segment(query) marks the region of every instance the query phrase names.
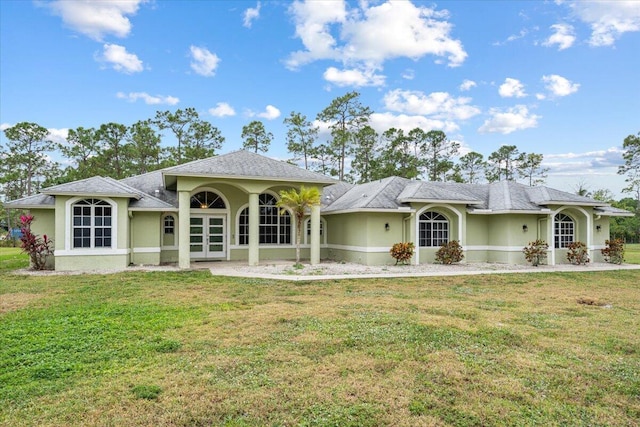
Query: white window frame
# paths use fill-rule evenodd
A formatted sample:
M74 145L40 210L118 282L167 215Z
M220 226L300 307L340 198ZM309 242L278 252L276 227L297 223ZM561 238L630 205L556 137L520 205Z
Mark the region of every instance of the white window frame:
M418 239L419 247L429 248L440 247L443 243L447 244L450 240L450 220L442 213L435 210L424 210L418 217ZM428 224L431 224L431 229L430 231L431 235L427 236L423 239L422 234L422 227ZM441 217L443 219L436 218L422 219L422 216L429 214ZM434 232L444 232L445 237L434 237ZM436 225L440 226L444 225L445 229L434 229ZM426 243L432 243L428 245L423 245L423 241ZM438 242L438 244L433 244L434 240ZM429 230L425 229L425 233Z
M309 245L311 243L310 239L311 229L311 218L306 218L303 223L304 236L303 241L305 245ZM327 227L327 223L325 219L321 217L320 222L320 245L326 245L327 239L327 232L326 234Z
M554 248L559 249L566 249L571 243L575 242L576 228L576 222L574 218L564 213L557 213L554 217Z
M295 231L295 226L292 213L288 210L285 209L288 215L289 221L288 227L289 229L289 233L281 233L281 227L286 225L280 222L286 217L279 213L280 208L275 207L278 211L277 216L277 243L259 243L260 246L284 247L293 245L295 241L294 233ZM245 203L238 211L236 218L236 244L240 247L248 247L249 241L248 213L249 205ZM259 210L264 206L260 200L263 195L267 195L273 197L276 201L280 201L278 195L270 191L266 191L259 194ZM269 226L273 226L273 224L266 224L262 223L263 215L259 215L260 220L259 229L259 241L261 241L263 227ZM247 217L246 233L241 233L241 217ZM280 243L283 236L288 236L289 242L287 243ZM246 242L242 243L241 242L242 237L246 238Z
M106 197L83 196L71 198L65 202L65 230L64 249L55 251L55 256L71 256L94 255L122 255L130 253L128 249L118 249L118 242L119 222L118 207L116 202L110 198ZM98 199L108 203L111 207L111 228L112 232L111 241L111 247L73 248L73 205L82 200L87 199Z

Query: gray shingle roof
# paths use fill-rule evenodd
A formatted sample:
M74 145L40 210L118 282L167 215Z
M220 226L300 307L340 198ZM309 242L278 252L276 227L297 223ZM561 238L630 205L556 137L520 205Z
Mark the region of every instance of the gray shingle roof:
M48 195L68 195L91 196L104 196L121 197L140 198L139 192L134 189L111 178L107 177L96 176L90 178L57 185L43 189L41 192Z
M34 195L6 202L4 204L6 207L19 209L40 208L55 208L55 199L53 196L42 194Z
M301 168L283 161L273 159L243 150L239 150L222 155L194 161L162 170L164 177L184 175L192 176L248 178L265 180L290 181L306 183L312 183L331 184L337 181L324 175Z
M398 196L410 181L404 178L398 177L390 177L381 180L353 186L325 207L324 212L331 212L347 210L372 209L397 209L404 205L398 201ZM326 189L331 191L332 185Z
M161 170L151 172L123 179L120 182L136 189L163 202L168 205L177 208L178 206L177 195L176 191L167 190L164 186L162 172ZM131 204L132 207L138 207L137 201Z

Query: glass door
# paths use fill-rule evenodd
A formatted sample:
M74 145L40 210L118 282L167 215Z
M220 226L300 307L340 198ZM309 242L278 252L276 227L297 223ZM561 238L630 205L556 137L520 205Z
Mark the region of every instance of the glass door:
M226 257L225 215L198 215L190 217L190 248L191 258L201 259L218 258L222 258Z

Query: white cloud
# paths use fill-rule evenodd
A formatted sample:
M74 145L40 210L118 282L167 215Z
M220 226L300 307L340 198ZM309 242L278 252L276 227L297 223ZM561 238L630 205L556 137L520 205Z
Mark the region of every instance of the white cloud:
M13 126L14 125L12 125L8 123L1 123L0 126L0 131L3 131Z
M192 58L191 67L197 74L208 77L213 76L220 60L216 54L212 53L207 49L202 47L190 46L190 50Z
M389 1L371 6L366 2L360 2L358 7L348 10L345 2L336 0L329 3L318 1L295 1L288 10L293 16L296 27L296 36L300 38L306 50L293 52L285 63L291 70L316 60L329 59L339 61L347 65L359 64L369 68L380 68L386 60L398 57L407 57L417 60L428 54L447 58L449 67L461 66L467 56L460 41L450 37L452 26L447 20L447 11L437 11L433 8L418 6L406 1Z
M132 25L127 16L135 14L142 3L147 0L92 1L71 1L57 0L46 5L56 14L60 16L65 24L71 28L95 40L100 41L107 35L112 35L122 38L128 36L131 30Z
M501 133L506 135L518 130L536 127L540 116L530 113L525 105L516 105L515 107L509 108L505 111L495 108L490 109L489 113L491 117L485 121L483 125L477 130L481 133Z
M158 105L162 104L167 105L175 105L179 103L179 98L171 96L165 96L159 95L153 96L148 94L144 92L131 92L127 94L121 92L116 93L116 97L120 99L124 99L130 102L135 102L139 99L141 99L148 105Z
M259 1L258 0L256 7L254 8L247 8L244 13L243 26L249 28L251 28L253 21L259 18L261 5Z
M558 45L558 50L563 50L568 48L572 46L576 39L573 26L566 24L563 23L559 24L553 24L550 28L555 31L548 39L543 42L543 46L549 46Z
M542 93L536 93L536 95L535 96L537 100L542 100L546 99L546 95Z
M511 78L506 78L504 83L499 87L499 93L501 97L515 97L519 98L527 96L524 90L524 86L519 80Z
M375 70L361 70L357 69L339 70L334 67L330 67L324 72L323 76L325 80L339 87L348 86L360 87L367 86L382 86L385 82L385 78L383 75L375 74Z
M219 102L214 108L210 108L208 111L212 116L219 117L235 116L236 114L235 110L227 103Z
M264 118L268 120L272 120L278 118L281 114L280 110L275 107L271 105L267 105L265 111L256 115L259 117Z
M496 46L502 46L519 39L523 38L528 34L528 30L526 29L522 29L518 34L514 34L509 36L506 40L502 41L494 42L493 45Z
M474 81L467 79L465 79L459 87L459 90L462 91L467 91L471 89L472 88L477 86L477 83Z
M413 80L415 77L415 71L412 69L406 69L401 75L401 77L407 80Z
M109 63L114 70L128 74L144 71L143 70L143 63L135 54L127 52L126 47L114 44L104 44L102 55L97 58L98 61Z
M635 32L640 31L640 2L633 0L619 0L615 1L601 0L594 0L590 1L574 1L568 2L569 6L578 17L581 20L589 25L592 31L589 44L593 46L606 46L613 45L625 32Z
M380 134L391 128L402 129L406 133L415 128L419 128L427 130L442 130L445 132L456 132L460 127L454 122L446 120L440 120L432 119L419 115L414 115L400 114L396 115L390 112L383 113L373 113L370 117L370 126L376 130Z
M383 101L386 109L392 111L396 112L428 116L438 119L459 120L466 120L480 113L480 109L470 104L472 98L462 97L455 98L446 92L436 92L426 95L422 92L418 91L405 91L397 89L389 92L384 96Z
M558 75L550 75L542 77L542 81L545 83L545 87L555 96L565 96L569 95L578 91L580 84L574 83L563 77Z
M65 144L67 141L68 133L69 129L67 128L63 128L59 129L55 128L48 128L49 134L49 140L59 144Z

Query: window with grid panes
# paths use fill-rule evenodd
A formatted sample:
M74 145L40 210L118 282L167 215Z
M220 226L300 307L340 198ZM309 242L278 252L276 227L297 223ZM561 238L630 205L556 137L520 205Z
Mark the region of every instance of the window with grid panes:
M554 231L555 248L565 248L574 242L575 224L572 218L565 214L560 213L555 216L555 233Z
M426 247L438 247L449 242L449 222L445 216L437 212L432 211L428 211L421 214L419 218L419 246Z
M97 199L86 199L74 203L72 209L72 218L73 248L110 248L112 244L112 208L110 204L105 201Z
M259 244L291 244L291 217L289 213L280 214L280 210L276 205L277 199L272 195L267 193L259 194ZM249 241L249 207L243 209L239 216L239 223L238 236L240 245L247 245Z

